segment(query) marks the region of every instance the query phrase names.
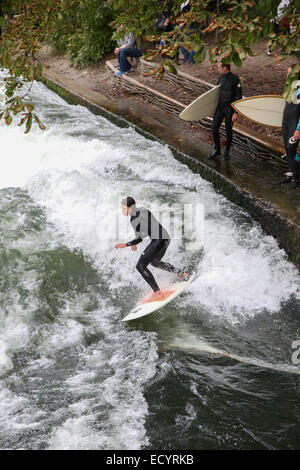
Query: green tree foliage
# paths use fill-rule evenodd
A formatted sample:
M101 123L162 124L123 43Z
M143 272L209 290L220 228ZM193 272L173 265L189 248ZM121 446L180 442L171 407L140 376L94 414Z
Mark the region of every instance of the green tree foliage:
M110 24L113 19L112 10L105 4L104 0L88 0L82 1L78 0L73 2L72 9L66 9L58 15L58 19L49 37L49 41L57 51L67 53L73 65L80 67L84 67L102 58L105 54L113 49L114 45L112 38L113 31Z
M158 41L163 37L167 44L157 52L149 51L149 57L159 54L172 57L179 46L183 46L188 49L194 49L196 62L202 62L208 53L211 61L216 61L218 57L225 63L233 63L240 68L245 57L254 55L252 46L263 39L268 39L274 55L279 60L291 56L295 56L297 62L300 63L300 0L292 0L280 15L280 22L291 26L290 31L285 27L280 28L280 33L275 35L273 27L274 21L278 21L277 12L281 0L221 0L217 1L203 0L190 0L191 10L180 16L180 5L183 0L173 0L173 17L174 31L158 35L154 26L155 19L167 8L168 1L149 2L148 0L108 0L109 4L119 13L114 25L119 29L118 35L122 35L125 28L133 31L138 35L148 35L148 39L154 42ZM207 33L218 33L218 40L216 45L209 47L206 43ZM197 24L196 28L192 32L187 29L192 24ZM186 22L185 26L182 31L179 26L181 22ZM299 65L294 71L296 73L299 69Z
M37 123L42 130L46 128L34 111L34 105L28 101L28 93L32 85L34 78L42 73L42 65L38 59L38 52L44 41L53 38L57 43L65 41L67 50L75 64L82 66L100 58L113 47L111 27L108 25L112 18L112 13L102 0L1 0L1 10L0 23L2 30L2 34L0 38L0 65L9 72L5 79L7 100L5 108L0 111L0 120L4 119L7 125L10 125L14 117L19 117L19 125L24 125L26 133L30 131L33 122Z
M60 0L33 0L29 1L23 0L13 0L9 2L3 1L1 7L3 16L0 18L0 22L2 29L2 34L0 38L0 65L9 71L5 80L7 101L5 107L0 113L0 119L4 119L7 125L10 125L16 115L20 118L19 125L25 125L25 133L29 132L33 122L36 122L42 130L46 128L37 115L33 113L34 107L29 101L27 97L35 76L41 74L42 66L36 58L36 55L45 36L54 24L58 10L60 6Z
M285 27L281 27L279 34L274 35L273 22L279 20L277 13L280 0L190 0L191 10L183 14L179 13L182 0L38 0L0 0L2 15L0 21L2 32L0 39L0 62L9 72L6 82L7 105L0 115L8 125L12 122L13 117L21 114L20 125L25 125L25 132L29 132L33 122L37 122L42 130L44 126L33 113L33 106L27 100L27 90L23 92L23 88L30 87L34 77L42 72L42 67L37 59L40 46L46 38L50 38L57 48L68 52L74 64L83 66L102 57L104 53L112 48L110 22L114 16L113 26L116 40L131 30L137 38L146 37L155 44L164 38L166 44L159 49L152 48L148 52L150 58L160 53L162 60L157 74L163 73L163 65L167 62L172 72L177 73L169 57L174 57L178 47L183 46L187 49L195 51L195 61L202 62L208 54L212 62L220 59L225 63L233 63L240 68L245 57L253 55L253 46L263 39L267 39L277 60L293 56L298 64L294 69L294 74L300 70L300 0L291 0L288 6L281 12L280 21L291 26L290 31ZM154 21L164 12L170 9L172 3L172 20L174 27L170 33L157 33ZM207 41L207 37L211 32L217 39L216 44L212 46ZM290 97L291 76L284 95ZM6 11L10 15L17 15L9 22L4 18ZM192 31L188 29L192 24L196 26Z

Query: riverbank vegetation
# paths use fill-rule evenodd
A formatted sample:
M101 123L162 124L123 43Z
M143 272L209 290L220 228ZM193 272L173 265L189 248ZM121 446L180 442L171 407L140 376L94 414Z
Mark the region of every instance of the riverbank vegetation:
M169 63L171 69L176 72L169 57L174 57L179 46L183 46L187 49L195 51L194 61L201 63L207 55L212 62L221 59L225 63L232 63L240 67L246 57L253 54L253 46L264 39L268 39L275 60L293 56L298 64L294 70L295 75L300 67L300 0L295 0L288 3L281 12L280 19L282 26L278 32L274 33L274 25L278 20L278 8L281 0L190 0L189 11L181 12L182 0L159 0L151 2L142 0L0 0L0 64L9 71L6 84L7 105L0 115L9 126L14 117L20 117L19 125L25 125L25 133L29 131L35 120L42 130L44 126L33 112L34 108L27 100L28 91L35 76L42 73L42 66L38 59L39 48L46 42L50 43L55 50L68 55L74 66L83 67L102 58L106 53L113 50L114 41L130 31L138 38L147 38L149 46L147 52L149 58L159 55ZM173 27L168 31L158 33L156 23L163 15L169 17ZM157 49L153 45L164 38L164 46ZM207 42L206 37L213 34L215 39L214 44Z

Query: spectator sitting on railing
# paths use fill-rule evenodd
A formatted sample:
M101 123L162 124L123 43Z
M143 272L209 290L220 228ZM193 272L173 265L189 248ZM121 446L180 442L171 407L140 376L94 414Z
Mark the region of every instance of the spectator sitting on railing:
M118 40L118 47L114 51L115 54L118 55L118 66L119 70L115 75L121 76L127 73L132 71L132 67L126 58L133 57L138 58L142 56L142 52L137 46L136 40L132 32L128 33L123 40Z
M171 18L174 16L173 11L173 1L169 1L165 7L167 8L166 10L162 12L161 17L155 20L155 25L158 32L169 32L173 30L174 29L174 25L172 23ZM164 2L159 2L162 3L166 3Z
M195 64L194 57L194 51L189 51L183 47L181 46L179 49L182 54L183 54L184 58L183 64L184 63ZM191 7L190 2L190 0L187 0L181 4L181 14L183 14L189 11ZM192 31L197 27L196 23L193 23L187 28L186 35L189 36L191 31ZM179 23L179 24L181 31L184 31L187 21L187 20L182 21L184 22Z
M277 37L282 29L286 29L289 34L290 32L290 25L286 23L285 14L285 9L289 6L290 2L290 0L282 0L278 6L277 10L277 14L275 18L271 19L271 23L273 23L273 25L274 33ZM267 55L270 56L272 55L272 50L271 46L270 46L267 51Z
M156 20L155 23L156 28L158 32L171 32L174 28L174 26L171 21L169 17L165 17L163 14L162 17Z
M162 32L169 32L173 31L175 26L169 17L164 17L164 15L163 14L161 18L156 20L155 23L157 31ZM164 53L163 55L162 53L162 57L166 57L173 60L174 58L176 62L178 59L178 52L177 49L174 57L173 57ZM162 46L166 46L167 43L168 45L168 40L164 39L162 39L156 46L156 48L160 48Z
M170 32L174 30L175 26L174 22L172 19L173 14L171 8L169 8L169 11L162 14L162 16L155 21L155 25L158 32ZM179 49L184 57L184 63L188 63L193 64L195 63L194 58L194 51L189 51L180 45ZM190 4L190 0L187 0L181 4L181 15L189 11L191 7ZM186 36L189 36L191 31L197 26L194 23L187 28ZM188 20L183 20L179 25L181 31L183 31ZM167 45L165 39L162 39L159 44L161 46ZM174 58L177 62L178 58L178 49Z

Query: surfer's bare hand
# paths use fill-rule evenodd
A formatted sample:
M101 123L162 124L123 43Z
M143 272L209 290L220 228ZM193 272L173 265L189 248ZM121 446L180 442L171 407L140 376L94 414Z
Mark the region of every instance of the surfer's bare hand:
M132 251L136 251L137 250L137 246L136 245L132 245L131 248Z
M295 131L293 136L295 140L300 140L300 131L299 130L295 130Z
M115 248L119 249L120 248L125 248L127 246L126 243L119 243L115 245Z
M233 122L237 121L238 117L238 114L236 113L235 112L232 116L232 122Z

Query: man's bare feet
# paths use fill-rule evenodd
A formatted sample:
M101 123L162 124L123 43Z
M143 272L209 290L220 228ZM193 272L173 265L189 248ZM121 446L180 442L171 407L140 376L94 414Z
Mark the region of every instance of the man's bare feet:
M181 277L185 280L187 280L189 278L189 274L186 272L182 273L181 272Z
M161 291L159 290L160 291L156 291L152 293L150 297L152 301L153 300L158 299L162 297L163 295Z
M139 304L140 305L151 302L155 302L162 301L166 299L176 291L173 290L168 290L164 291L159 291L153 292L147 295Z
M182 272L176 277L175 282L181 282L188 281L190 277L190 274L187 272Z

